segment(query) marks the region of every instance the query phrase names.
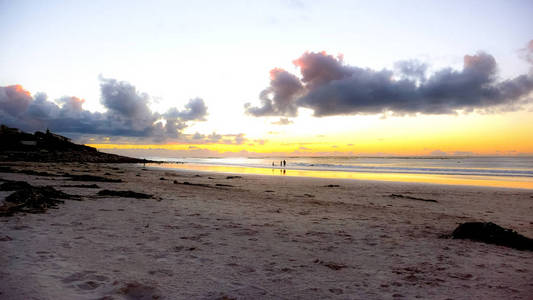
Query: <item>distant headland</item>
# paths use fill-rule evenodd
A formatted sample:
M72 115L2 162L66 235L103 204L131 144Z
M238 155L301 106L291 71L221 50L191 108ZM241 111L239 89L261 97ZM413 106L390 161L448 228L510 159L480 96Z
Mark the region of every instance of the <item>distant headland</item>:
M95 148L88 146L73 143L69 138L53 133L48 130L45 132L38 131L33 134L24 132L16 128L12 128L4 125L0 125L0 161L50 162L83 162L106 163L138 163L147 162L147 160L100 152Z

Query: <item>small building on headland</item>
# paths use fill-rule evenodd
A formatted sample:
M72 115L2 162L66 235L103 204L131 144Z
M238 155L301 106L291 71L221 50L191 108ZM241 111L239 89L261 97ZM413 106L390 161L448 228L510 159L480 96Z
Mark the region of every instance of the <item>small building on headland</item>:
M41 132L39 131L35 132L35 137L37 137L39 139L50 140L54 140L64 142L71 142L71 139L57 134L51 132L47 129L46 133Z
M21 132L20 130L16 128L12 128L2 124L1 126L0 124L0 134L4 135L15 134L20 134Z

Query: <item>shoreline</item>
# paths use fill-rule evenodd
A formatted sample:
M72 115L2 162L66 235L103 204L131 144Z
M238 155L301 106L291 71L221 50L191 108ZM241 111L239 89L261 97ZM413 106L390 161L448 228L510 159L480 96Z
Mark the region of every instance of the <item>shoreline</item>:
M277 166L273 167L258 167L227 165L184 163L182 162L160 162L156 163L149 163L147 167L163 170L168 170L215 173L250 175L279 176L320 178L374 181L381 182L389 182L430 184L434 184L452 186L466 186L483 187L506 188L515 188L529 190L533 190L533 179L528 177L518 177L478 176L435 174L399 173L380 173L344 171L320 170L311 170L287 168Z
M14 163L8 165L16 169L50 173L57 176L31 175L20 173L0 173L0 178L7 180L22 180L37 186L50 185L68 194L81 196L81 201L70 200L42 214L19 214L1 218L0 249L0 297L12 299L91 299L107 297L114 299L146 298L259 299L325 298L330 299L450 298L459 299L527 299L533 290L533 253L473 241L441 238L453 231L459 223L470 221L490 221L533 238L533 191L517 189L281 176L263 176L151 169L135 164L49 163ZM73 182L65 173L72 175L90 174L119 180L123 182ZM99 195L101 190L126 191L150 194L152 198ZM88 188L88 184L96 184L99 188ZM427 203L416 199L436 200Z

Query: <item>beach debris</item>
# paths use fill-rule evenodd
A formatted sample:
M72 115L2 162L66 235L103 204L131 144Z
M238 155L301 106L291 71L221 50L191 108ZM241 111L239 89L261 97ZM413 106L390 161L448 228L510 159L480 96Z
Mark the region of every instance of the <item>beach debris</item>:
M9 241L14 240L9 236L5 235L5 236L0 238L0 241Z
M220 184L218 183L214 186L225 187L235 187L233 185L225 184Z
M29 183L22 181L7 181L0 185L0 191L13 191L22 189L26 189L31 188L31 185Z
M4 166L0 166L0 173L13 173L14 170L10 167Z
M428 199L415 197L403 195L401 194L391 194L387 196L393 198L399 198L413 200L423 201L428 202L432 202L436 203L439 201L432 199Z
M92 175L81 175L69 174L67 173L63 176L68 177L70 177L70 180L75 181L80 181L99 182L112 182L117 183L123 181L120 179L114 179L100 176Z
M99 191L98 194L100 196L109 196L122 197L131 198L146 199L153 198L153 195L152 195L130 191L117 191L104 189L104 190Z
M332 293L336 295L340 295L343 294L343 290L338 288L331 288L328 290Z
M10 216L17 212L40 213L44 212L49 208L53 208L57 206L57 204L64 203L63 199L80 200L79 196L66 194L66 193L57 190L51 186L44 186L40 187L23 184L20 182L15 183L11 182L7 182L1 185L10 184L9 188L18 187L15 192L5 198L4 203L0 208L0 216Z
M208 184L198 183L193 183L186 181L182 182L182 183L175 181L176 184L180 184L194 186L198 186L212 188L214 187L209 185Z
M162 177L158 180L167 180L163 177Z
M235 179L242 178L242 176L227 176L226 179Z
M238 298L235 298L225 295L222 296L215 299L218 300L235 300Z
M23 170L14 169L10 167L7 167L3 166L1 167L0 168L0 172L5 173L16 173L28 175L41 176L49 176L54 177L59 176L61 175L45 172L43 172L31 170L21 169Z
M61 187L66 187L83 188L101 188L97 185L95 184L81 184L77 185L61 185Z
M314 262L315 264L319 264L329 268L333 270L340 270L347 267L346 265L342 264L340 264L332 262L325 262L321 260L317 259L315 259Z
M323 187L340 187L340 185L334 184L330 184L325 186Z
M533 251L533 240L522 235L511 229L507 229L491 222L467 222L459 225L452 233L452 238L457 239L468 239L485 243L499 245L521 250L526 250Z

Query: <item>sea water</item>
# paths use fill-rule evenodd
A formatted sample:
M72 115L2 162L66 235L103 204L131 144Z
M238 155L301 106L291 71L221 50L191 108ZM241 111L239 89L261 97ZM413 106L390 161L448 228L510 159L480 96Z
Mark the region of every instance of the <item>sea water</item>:
M154 157L150 159L169 162L152 166L159 167L201 171L260 174L265 175L303 176L333 178L419 182L447 184L472 185L529 188L533 189L533 156L522 156L508 157L504 156L438 157L277 157L255 158L172 158ZM287 162L285 166L281 165L282 160Z

